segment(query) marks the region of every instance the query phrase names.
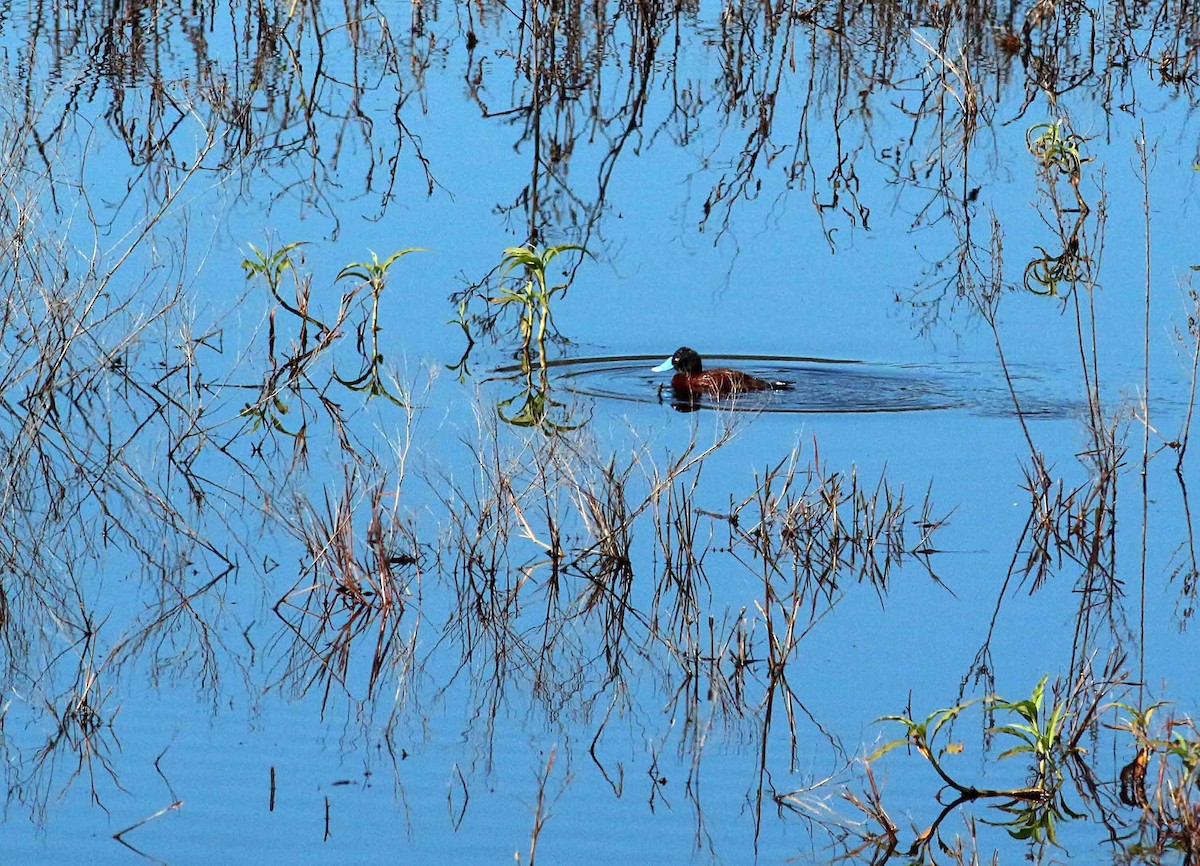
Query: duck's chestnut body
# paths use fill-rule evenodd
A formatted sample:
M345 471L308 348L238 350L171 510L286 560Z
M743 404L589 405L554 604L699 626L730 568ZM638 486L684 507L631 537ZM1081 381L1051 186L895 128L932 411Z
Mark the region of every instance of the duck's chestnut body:
M671 387L677 395L687 397L706 395L721 397L748 392L762 391L789 387L786 383L773 383L740 371L726 368L716 368L704 370L700 355L688 347L680 347L669 359L652 369L656 372L664 372L673 368L676 372L671 381Z

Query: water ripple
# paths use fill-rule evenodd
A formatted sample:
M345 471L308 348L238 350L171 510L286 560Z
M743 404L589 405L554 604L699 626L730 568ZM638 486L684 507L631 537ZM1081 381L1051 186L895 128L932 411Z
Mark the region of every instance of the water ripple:
M855 360L776 355L706 354L710 367L731 366L765 379L789 382L793 388L786 390L743 394L734 399L699 398L693 405L675 400L669 386L669 375L654 372L649 368L661 359L661 355L600 356L553 361L546 364L559 388L578 395L640 403L669 403L681 409L718 407L760 412L801 413L868 413L924 411L952 408L962 404L938 374L918 368L870 363ZM517 372L517 367L505 367L495 371L500 374Z

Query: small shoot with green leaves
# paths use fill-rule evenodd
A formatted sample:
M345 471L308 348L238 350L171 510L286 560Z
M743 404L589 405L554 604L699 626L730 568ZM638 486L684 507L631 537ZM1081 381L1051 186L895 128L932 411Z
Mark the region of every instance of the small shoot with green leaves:
M1067 757L1079 750L1064 734L1066 721L1071 716L1064 701L1054 700L1047 706L1045 691L1048 677L1043 677L1026 700L1010 701L993 696L982 700L987 711L1012 714L1016 719L988 729L992 733L1017 742L997 756L997 760L1023 755L1033 756L1029 785L1015 788L985 788L962 783L946 768L946 758L963 751L957 743L939 744L939 740L964 710L981 701L977 699L933 712L921 723L907 716L885 716L877 721L898 722L906 728L906 736L883 743L867 760L872 761L901 745L912 746L928 762L942 781L955 795L927 830L919 834L910 852L913 856L927 848L942 822L952 809L964 803L985 798L1005 800L996 807L1010 816L1009 820L990 822L1003 827L1015 838L1056 844L1056 822L1064 816L1074 818L1081 817L1066 807L1059 793L1063 776L1061 768Z
M272 251L262 251L252 244L248 244L252 257L244 258L241 264L248 280L257 277L265 281L273 297L284 309L308 323L315 325L322 331L329 330L322 322L310 316L307 311L309 298L309 278L300 277L295 267L293 252L304 246L305 242L292 242ZM296 275L297 284L296 301L294 305L283 298L281 291L284 275L289 272Z
M489 298L490 302L504 306L515 306L518 314L518 329L522 342L522 356L528 358L532 342L544 350L545 339L552 325L552 304L554 297L564 295L570 285L569 281L550 286L548 282L547 271L555 258L566 252L577 251L587 254L582 246L574 244L561 244L539 251L537 247L511 247L504 250L501 265L501 278L517 268L524 268L523 275L515 284L501 286L497 295Z
M1075 133L1068 132L1068 121L1063 118L1056 121L1033 125L1027 132L1027 146L1031 154L1040 161L1046 169L1057 169L1060 173L1068 175L1072 183L1077 184L1081 176L1082 165L1092 159L1082 155L1082 148L1087 139Z
M379 314L381 294L388 283L391 269L396 262L410 253L424 250L418 247L411 247L396 252L381 262L373 250L370 261L354 262L347 265L338 274L335 281L352 280L356 283L343 300L343 308L349 307L364 288L370 291L370 312L368 318L357 326L357 346L363 361L362 369L354 377L346 378L333 374L338 382L353 391L366 392L368 399L381 395L397 405L403 405L402 401L391 393L383 379L382 369L384 356L379 347Z

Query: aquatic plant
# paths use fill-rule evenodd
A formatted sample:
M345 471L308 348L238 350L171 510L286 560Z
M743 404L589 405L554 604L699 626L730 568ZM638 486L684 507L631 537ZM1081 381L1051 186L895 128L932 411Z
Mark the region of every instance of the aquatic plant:
M467 342L459 361L452 365L446 365L446 369L456 373L456 379L461 383L465 382L470 375L469 361L470 355L475 343L471 330L471 320L468 314L469 301L459 300L457 307L457 313L455 318L448 320L446 324L453 324L459 326L465 337Z
M1071 238L1064 249L1057 255L1051 253L1041 246L1036 247L1040 255L1034 257L1026 266L1023 277L1024 287L1033 294L1055 297L1060 296L1060 285L1065 284L1071 288L1080 283L1091 284L1090 262L1079 254L1077 238Z
M343 267L336 277L335 283L347 279L358 280L361 285L370 289L371 297L370 332L374 336L380 329L378 323L379 303L380 297L388 282L390 269L398 260L411 253L427 251L420 247L411 247L395 252L382 262L374 251L370 251L371 261L353 262ZM360 329L360 341L362 336L362 329Z
M583 427L590 418L591 412L576 412L571 404L555 399L552 394L552 382L543 346L538 346L535 359L524 355L519 366L501 369L494 380L511 381L517 384L517 392L496 402L496 411L499 418L511 426L536 429L546 435L560 434ZM465 366L466 354L459 364Z
M876 721L897 722L905 728L905 736L885 742L868 757L868 762L876 760L899 746L912 747L923 757L954 796L928 828L918 835L909 854L915 854L927 846L950 811L961 804L982 799L1003 800L995 807L1011 816L1006 820L989 822L1005 828L1014 838L1056 843L1056 822L1063 817L1082 817L1067 807L1060 794L1064 764L1068 758L1078 754L1078 737L1065 734L1065 721L1072 716L1066 700L1054 699L1047 705L1045 692L1048 676L1043 676L1026 699L1009 701L996 696L970 700L931 713L922 722L903 714L884 716ZM987 733L1017 742L995 756L997 761L1020 755L1031 755L1027 786L1011 788L985 788L959 781L946 767L946 758L963 752L960 744L941 740L964 711L977 704L982 704L989 716L999 713L1015 718L987 729ZM1082 730L1078 720L1073 730Z
M316 326L322 330L329 330L321 321L310 316L308 312L309 292L305 291L310 281L299 277L297 283L297 299L294 306L280 294L284 276L288 271L296 273L292 252L305 246L305 242L291 242L273 250L261 250L253 244L247 244L253 256L243 259L241 265L248 280L257 277L262 278L276 301L288 312Z
M411 253L425 250L419 247L410 247L394 253L381 262L373 250L370 261L354 262L346 265L338 274L334 281L355 280L357 284L343 300L343 308L349 307L363 288L370 291L370 315L356 326L356 346L362 361L360 372L351 377L343 377L334 372L334 378L350 390L366 392L368 399L381 395L399 406L403 403L384 382L383 373L384 356L379 347L379 309L381 295L388 282L390 269L398 260Z
M1065 702L1053 701L1047 712L1044 706L1047 675L1036 684L1029 698L1013 701L994 698L988 700L989 710L994 713L999 711L1013 713L1020 719L991 729L991 733L1015 738L1018 743L998 755L998 760L1021 754L1030 754L1036 762L1034 777L1039 787L1050 787L1062 777L1056 765L1061 757L1063 725L1069 715Z
M1111 729L1128 733L1132 737L1133 757L1121 770L1119 777L1119 797L1122 804L1141 810L1134 850L1140 851L1148 862L1159 862L1159 858L1171 852L1182 854L1184 863L1195 863L1200 856L1200 731L1192 719L1167 713L1161 722L1156 721L1168 703L1162 701L1143 707L1119 701L1111 705L1125 715L1116 722L1108 725Z
M569 405L552 397L549 379L543 374L535 379L534 371L528 371L521 376L521 389L514 395L499 401L496 406L497 414L506 424L540 430L544 434L550 435L578 429L587 423L588 415L583 415L578 419L571 418Z
M290 430L283 421L290 411L289 405L283 400L278 392L271 391L261 395L257 402L245 404L239 414L251 420L251 425L247 432L253 432L265 427L295 439L300 439L303 430Z
M528 358L532 342L543 350L546 337L552 322L552 303L554 298L565 294L571 283L567 281L552 286L548 284L547 271L554 259L564 253L572 251L587 252L582 246L575 244L561 244L539 250L537 246L505 248L500 266L501 279L517 268L523 268L523 275L513 284L499 286L499 293L487 299L502 306L515 306L518 318L517 329L522 341L521 352L523 357Z
M1068 176L1074 183L1078 182L1082 166L1091 159L1082 155L1082 148L1087 140L1081 135L1067 131L1069 124L1065 117L1055 121L1036 124L1028 129L1026 134L1027 148L1047 169L1055 169L1059 172Z
M272 250L261 250L252 244L248 244L252 254L240 263L248 280L257 278L264 282L277 304L299 321L295 335L290 344L280 352L277 343L277 325L275 309L268 314L267 366L255 401L245 403L239 414L251 422L246 432L265 430L282 433L292 439L296 455L301 457L306 451L307 420L311 409L308 399L294 400L299 408L294 430L289 428L282 419L291 412L291 405L281 397L285 389L297 398L306 387L320 394L324 391L325 381L312 381L310 374L314 363L337 339L346 315L346 304L339 307L332 324L327 324L310 313L312 294L312 275L298 268L294 252L305 246L304 242L291 242ZM341 416L337 405L323 397L318 400L336 428L341 429ZM294 283L294 301L289 301L282 292L286 275L291 275ZM315 334L310 333L310 326L315 327Z
M291 409L280 393L286 389L297 395L305 388L311 389L341 435L343 447L347 447L339 405L325 394L330 378L354 392L365 392L368 399L381 395L397 405L402 405L398 384L385 378L383 353L379 350L379 316L381 295L389 280L391 267L401 258L422 248L413 247L396 252L382 262L373 251L370 260L350 263L340 270L335 281L353 280L351 288L345 292L328 324L311 313L312 275L299 269L296 253L305 243L291 242L274 249L262 250L250 243L251 254L240 263L248 279L259 278L264 282L278 305L300 321L293 342L277 357L277 323L274 309L269 313L268 350L269 365L255 401L246 403L240 415L251 419L250 431L266 428L292 437L302 454L309 400L300 401L300 418L295 429L289 429L282 420ZM369 291L368 312L354 326L359 369L353 376L341 376L336 369L322 377L313 377L313 363L340 340L363 291ZM294 300L287 299L282 291L286 276L290 274L295 282ZM310 325L315 326L316 334L310 334Z

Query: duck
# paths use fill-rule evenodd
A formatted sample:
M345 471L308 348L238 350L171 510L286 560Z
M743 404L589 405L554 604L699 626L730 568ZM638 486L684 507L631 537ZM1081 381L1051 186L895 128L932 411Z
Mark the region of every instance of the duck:
M791 387L789 383L768 381L737 370L722 368L704 370L701 356L694 349L684 346L679 348L663 363L653 368L652 372L666 372L674 368L676 372L671 381L671 386L676 395L690 398L697 395L707 395L720 397L749 392L786 389Z

